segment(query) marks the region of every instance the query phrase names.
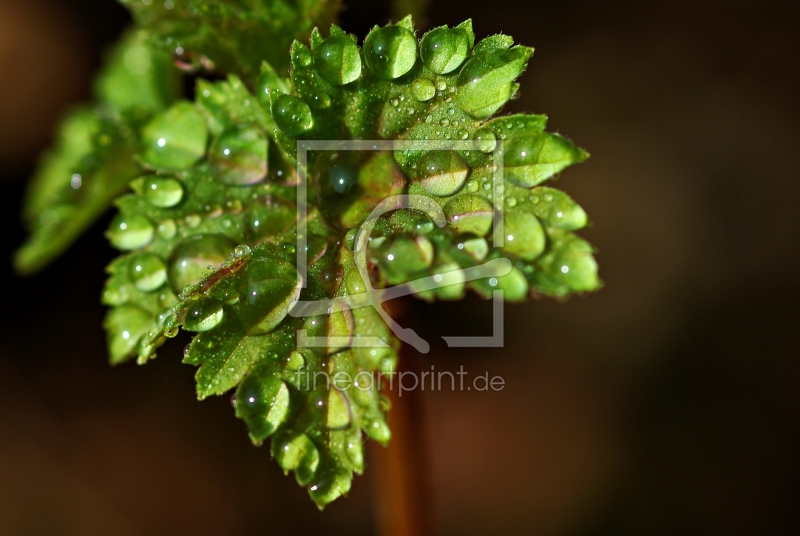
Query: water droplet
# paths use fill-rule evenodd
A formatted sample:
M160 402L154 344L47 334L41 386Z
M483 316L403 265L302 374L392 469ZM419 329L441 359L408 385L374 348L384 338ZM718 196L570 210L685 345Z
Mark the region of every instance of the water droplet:
M545 232L542 226L536 217L532 214L526 212L516 211L505 216L505 225L504 229L507 235L504 247L505 250L520 257L525 260L531 261L538 257L544 251L546 244Z
M199 215L195 214L190 214L185 217L184 220L187 226L191 228L196 228L202 223L202 219Z
M297 219L297 210L294 204L277 197L272 196L251 204L245 215L245 219L248 241L253 242L259 242L265 239L279 235L294 225Z
M380 78L387 80L395 79L409 72L417 61L417 42L413 34L407 28L392 25L374 30L368 35L363 47L366 64L374 74Z
M353 40L343 35L332 35L314 49L314 64L321 77L330 83L336 85L342 85L350 83L358 79L361 73L361 58L357 46Z
M517 205L517 201L516 198L512 198L514 197L510 198L505 201L507 205L508 206L513 208L514 207Z
M165 239L173 239L177 231L177 226L174 220L170 219L162 220L158 225L157 231L159 236Z
M252 260L245 266L240 293L241 297L240 314L244 324L250 326L248 333L252 335L258 335L270 333L287 315L289 304L299 296L299 275L293 264L287 261L275 259Z
M432 115L427 115L425 118L425 122L427 123L431 123L433 119Z
M436 89L434 83L430 80L426 78L419 78L412 83L411 88L412 93L415 99L419 101L427 101L435 96Z
M491 228L493 215L493 208L490 202L484 198L474 194L466 194L457 196L450 201L444 208L446 216L447 214L449 226L458 232L471 233L479 236L483 236L487 234Z
M127 215L119 212L113 219L110 225L107 235L113 246L121 250L131 250L140 248L149 244L152 240L154 236L154 229L152 224L149 219L140 214L135 214Z
M469 38L466 31L461 28L436 28L425 35L420 44L420 56L427 67L437 74L444 74L454 71L465 61L469 51Z
M447 89L447 84L445 80L441 79L438 79L436 83L436 89L439 91L443 91Z
M164 264L159 257L151 253L142 253L134 257L131 261L129 269L129 275L135 286L140 290L144 292L151 292L161 287L166 281L166 269Z
M474 144L476 149L482 152L487 153L491 152L496 148L497 142L495 134L490 128L484 127L476 131L474 137Z
M303 100L298 97L284 94L275 99L272 106L272 113L276 124L283 132L289 136L297 136L311 129L313 125L313 117L310 108Z
M524 69L532 50L524 47L516 47L511 49L496 49L478 53L468 60L458 75L458 87L455 95L458 105L466 112L476 118L488 118L501 108L511 97L513 82Z
M184 326L188 331L203 332L212 329L218 325L222 320L224 313L221 303L216 300L205 298L197 301L192 304L187 311L184 322Z
M399 104L399 99L395 98L390 100L390 104L395 107L397 107Z
M251 249L246 245L238 245L234 250L234 256L238 258L242 258L250 254L251 253Z
M321 273L322 281L328 296L333 296L340 286L343 276L343 268L339 265L331 265L324 268Z
M430 151L420 159L418 170L421 177L420 182L421 186L434 195L443 196L453 195L464 183L470 171L469 165L458 153L451 151Z
M473 179L469 181L466 185L465 190L468 192L473 193L477 191L478 191L479 186L477 181Z
M142 195L147 202L154 206L162 208L166 208L174 206L180 202L184 195L184 190L180 181L173 178L166 178L155 175L150 175L145 177L142 186Z
M450 122L447 118L444 118L440 120L440 125L443 127L449 126Z
M170 286L177 295L188 285L196 283L201 280L208 271L207 266L217 267L223 263L237 245L224 235L214 234L204 234L190 237L180 242L174 249L167 262L167 276Z
M326 109L330 106L331 102L331 98L327 93L320 91L315 91L308 95L311 106L317 109Z
M179 102L167 110L155 116L142 130L142 149L141 158L145 163L157 169L178 170L187 168L199 160L205 153L208 136L208 129L204 118L193 104L186 102Z
M268 141L266 136L262 130L254 127L233 127L226 130L212 142L208 158L216 179L225 184L240 185L254 184L264 179L267 173L267 163Z

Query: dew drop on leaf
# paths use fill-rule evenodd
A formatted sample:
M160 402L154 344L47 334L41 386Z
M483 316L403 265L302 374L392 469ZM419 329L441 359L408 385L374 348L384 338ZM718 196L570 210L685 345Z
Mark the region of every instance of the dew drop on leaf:
M426 78L418 78L412 83L411 88L412 93L415 99L422 102L429 100L435 96L436 89L434 83L430 80Z
M300 278L293 264L284 260L263 258L254 262L252 261L245 266L240 292L241 297L240 316L247 326L250 334L255 335L268 334L278 326L288 313L289 305L298 297L300 289L298 285Z
M336 85L342 85L350 83L358 79L361 73L361 58L357 47L354 41L345 35L333 35L316 47L314 51L314 64L321 77L330 83Z
M493 131L489 128L484 127L476 131L474 135L474 144L476 149L482 152L487 153L494 151L497 144L496 137Z
M252 242L259 242L265 239L279 235L295 224L297 217L297 210L294 204L275 197L270 197L251 204L245 215L246 229L248 240Z
M464 183L470 171L469 165L459 154L453 151L430 151L421 158L418 167L418 172L420 176L420 185L432 194L439 196L448 196L459 190Z
M251 249L246 245L238 245L234 250L234 256L237 258L242 258L250 254L251 253Z
M427 67L437 74L445 74L454 71L465 61L469 51L469 38L466 31L461 28L437 28L427 33L423 38L420 44L420 56Z
M215 234L203 234L190 237L180 242L171 253L167 263L167 276L170 287L178 295L185 287L201 280L208 271L208 266L216 267L222 264L236 247L235 243L223 235Z
M209 161L214 171L215 178L224 184L239 185L245 185L257 183L265 178L267 173L267 163L268 141L266 135L261 129L254 127L233 127L226 130L212 142L209 152Z
M272 105L272 113L276 124L283 132L289 136L297 136L311 129L313 125L313 117L310 108L303 100L296 96L283 94L276 98Z
M130 263L129 275L135 286L140 290L144 292L151 292L161 287L166 281L166 269L164 264L160 258L156 255L151 253L142 253L133 257Z
M167 219L159 222L157 230L159 236L165 239L172 239L175 235L177 231L177 226L174 220L170 219Z
M449 226L458 232L471 233L479 236L483 236L487 234L491 228L493 215L493 208L490 202L483 197L473 194L467 194L454 197L444 208L445 213L447 216Z
M221 322L224 315L223 309L221 303L214 299L204 298L195 302L187 309L184 321L184 326L188 331L203 332L214 328Z
M152 240L154 236L154 229L152 224L148 218L140 214L133 214L127 215L119 212L112 220L107 234L110 241L115 248L122 250L134 250L148 245Z
M505 215L505 220L504 231L506 235L504 243L504 249L510 253L518 256L523 259L530 261L542 254L546 246L546 241L544 229L536 217L532 214L521 211L515 211Z
M154 117L142 130L142 140L143 150L140 156L145 163L157 169L172 170L178 170L187 168L199 160L205 154L208 137L208 128L204 118L193 104L186 102L180 102L167 110Z
M164 208L175 206L183 199L184 193L183 186L179 180L172 178L160 177L156 175L151 175L144 178L142 185L142 195L147 202L155 207Z
M331 98L327 93L320 91L313 91L308 97L310 101L311 106L317 109L325 109L329 107L331 103Z
M364 54L367 65L372 72L378 77L385 80L395 79L409 72L417 61L417 41L413 34L407 29L401 26L387 26L372 31L368 36L364 44Z

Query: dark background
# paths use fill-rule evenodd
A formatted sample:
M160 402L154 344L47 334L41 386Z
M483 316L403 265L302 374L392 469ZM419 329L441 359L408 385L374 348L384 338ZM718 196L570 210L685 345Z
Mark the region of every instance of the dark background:
M502 393L438 392L425 394L425 435L436 525L440 534L632 535L795 534L800 531L800 361L798 357L800 209L798 3L789 1L555 2L493 0L433 3L430 24L454 24L472 16L479 37L503 31L537 50L522 80L522 97L508 108L549 114L551 128L564 132L594 155L587 163L567 171L558 184L585 206L596 226L581 233L598 247L604 290L561 304L546 300L506 307L506 348L453 353L438 342L423 363L505 377ZM17 279L6 260L0 261L3 286L0 332L0 535L215 535L306 534L313 530L353 536L374 534L374 469L355 481L351 495L319 514L303 491L270 460L268 450L253 448L225 396L199 403L194 399L193 368L179 364L182 340L172 341L150 365L107 367L99 299L106 263L115 255L102 236L107 217L43 274ZM89 97L90 79L108 45L128 22L126 12L111 0L0 0L0 143L2 259L6 259L25 237L18 216L24 185L57 120L71 104ZM464 304L427 306L409 302L403 323L419 328L424 338L487 330L491 306L473 298ZM389 12L386 2L355 0L341 16L346 29L362 35Z

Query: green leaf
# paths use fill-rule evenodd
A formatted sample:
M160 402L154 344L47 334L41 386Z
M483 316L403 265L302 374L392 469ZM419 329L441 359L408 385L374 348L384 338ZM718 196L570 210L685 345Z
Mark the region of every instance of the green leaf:
M125 253L111 265L103 299L112 309L106 320L112 363L137 356L141 364L154 356L157 348L182 328L196 333L183 359L195 367L199 399L235 390L235 409L256 445L270 439L272 456L284 471L292 471L320 508L349 491L353 474L363 471L362 434L385 444L390 437L378 375L394 373L399 341L376 308L365 305L367 284L381 289L398 286L426 301L461 299L468 289L487 299L500 289L507 301L521 301L540 294L562 297L600 287L592 247L572 233L589 223L586 214L567 194L541 184L589 155L561 135L546 132L546 116L525 114L491 117L517 93L517 81L533 51L500 34L476 43L470 22L435 29L417 39L411 18L371 31L363 44L334 25L327 36L314 29L307 45L295 40L286 58L291 78L283 80L272 57L241 55L210 28L239 16L228 12L234 4L188 2L174 12L199 15L195 21L164 19L163 24L197 25L197 43L213 43L249 66L222 82L198 82L196 103L179 102L151 117L136 155L143 175L130 182L132 192L118 199L119 212L107 233L113 245ZM304 221L297 221L297 140L397 140L440 144L369 151L309 151L306 171L309 194ZM375 219L367 218L387 197L408 193L410 202ZM307 278L301 279L297 266L297 234L306 227ZM321 309L306 318L292 308L296 302L321 302ZM141 6L140 18L167 8ZM495 227L495 218L502 217L503 235ZM447 147L441 143L450 140L464 145Z
M30 232L29 240L16 252L14 263L19 273L32 273L41 269L71 245L78 236L108 209L113 199L125 190L127 183L139 172L132 158L139 146L139 134L142 124L154 113L165 107L176 96L177 78L169 57L148 47L141 34L131 33L111 51L108 60L96 83L97 104L92 107L82 106L70 113L63 122L57 134L55 146L44 155L27 191L23 217Z
M190 67L210 67L219 72L238 75L254 87L264 60L280 72L284 72L288 66L287 50L294 39L306 39L315 24L329 25L339 9L340 0L305 0L298 2L286 0L176 0L170 1L120 0L131 12L138 25L146 30L161 49L176 56L178 61Z
M384 406L377 387L377 372L393 373L396 342L379 317L364 310L345 310L306 319L287 317L290 304L298 299L330 298L330 288L321 283L319 273L338 266L345 280L355 281L358 277L352 254L346 249L326 248L310 267L310 286L301 293L299 276L285 250L271 243L265 243L252 249L242 247L217 270L183 293L157 336L166 337L178 325L199 332L185 353L184 362L197 366L198 395L200 399L236 388L234 403L237 416L247 423L253 443L259 444L271 436L273 457L286 472L294 470L298 483L309 486L310 494L320 507L348 492L353 473L363 471L362 432L385 444L389 437ZM392 344L385 348L314 349L296 347L297 330L304 329L314 336L339 333L342 322L352 330L355 324L362 326L356 336L378 336ZM107 323L123 325L130 305L114 310ZM341 285L335 294L345 296L348 286Z

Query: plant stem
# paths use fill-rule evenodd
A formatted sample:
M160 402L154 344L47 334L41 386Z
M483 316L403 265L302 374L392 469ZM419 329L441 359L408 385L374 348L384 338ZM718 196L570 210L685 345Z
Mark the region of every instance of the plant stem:
M377 496L377 533L381 536L427 536L432 535L431 494L428 488L422 392L416 389L399 393L396 377L391 389L384 387L384 394L390 398L389 424L393 434L386 449L374 443L373 456L376 466ZM400 370L417 374L419 369L418 356L405 356L401 360L402 366Z

